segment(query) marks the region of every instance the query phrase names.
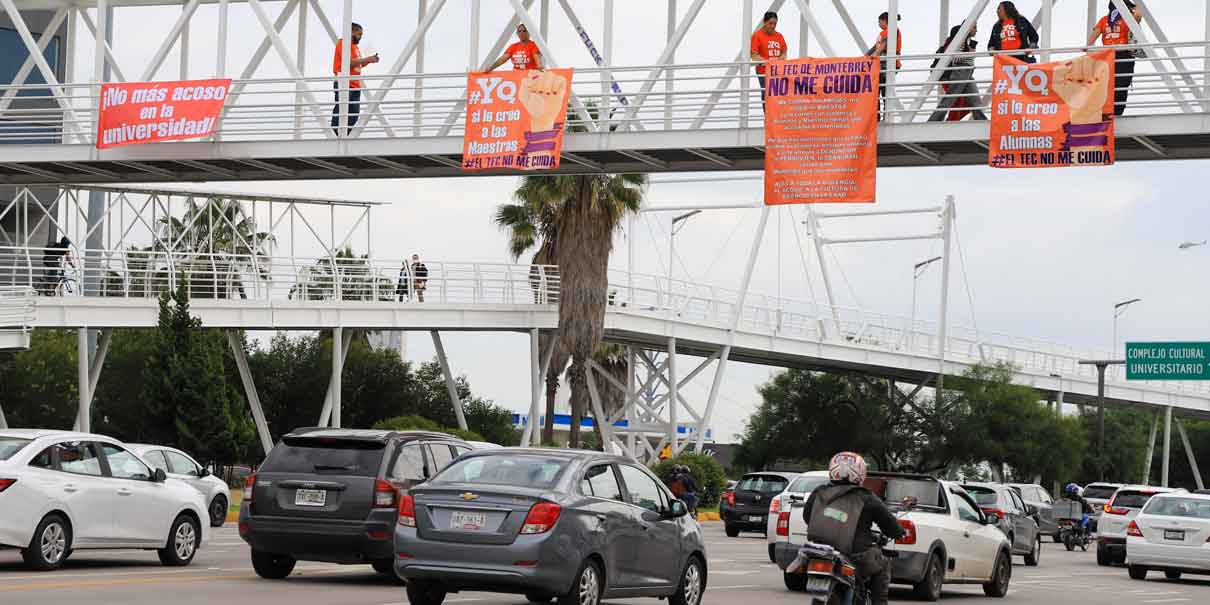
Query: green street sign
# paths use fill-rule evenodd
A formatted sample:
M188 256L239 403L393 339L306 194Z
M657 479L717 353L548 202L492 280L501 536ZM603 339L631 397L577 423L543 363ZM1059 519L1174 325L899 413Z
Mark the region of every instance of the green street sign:
M1126 364L1128 380L1210 380L1210 342L1126 342Z

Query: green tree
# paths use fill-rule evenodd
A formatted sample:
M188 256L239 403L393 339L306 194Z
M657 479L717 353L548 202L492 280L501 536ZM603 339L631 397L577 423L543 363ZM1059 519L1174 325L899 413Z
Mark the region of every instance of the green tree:
M227 198L189 199L184 214L179 218L168 216L159 219L159 239L156 247L175 254L184 253L182 259L175 262L174 269L182 272L188 270L190 294L198 298L228 298L234 292L241 298L246 298L243 276L249 275L268 280L270 263L269 251L275 239L271 233L257 230L254 217L250 216L239 201Z
M1097 452L1098 428L1097 409L1088 406L1081 415L1080 420L1089 445L1079 475L1081 483L1103 480L1128 483L1140 481L1145 462L1147 444L1152 418L1150 413L1134 408L1106 408L1105 413L1105 447L1103 453ZM1158 483L1159 473L1153 472L1151 476L1152 483ZM1157 444L1157 453L1161 446Z
M513 412L489 401L473 396L465 405L464 412L469 429L481 436L480 440L504 446L517 446L520 441L520 431L514 428L512 420Z
M71 429L73 425L78 407L78 393L76 356L77 338L75 330L38 329L33 332L30 350L12 353L0 353L0 399L8 426L26 428Z
M397 284L394 278L377 274L370 263L368 254L357 256L351 248L347 247L329 258L321 258L313 265L302 270L298 280L298 284L292 287L289 293L291 299L316 301L337 299L337 291L340 300L373 301L395 301Z

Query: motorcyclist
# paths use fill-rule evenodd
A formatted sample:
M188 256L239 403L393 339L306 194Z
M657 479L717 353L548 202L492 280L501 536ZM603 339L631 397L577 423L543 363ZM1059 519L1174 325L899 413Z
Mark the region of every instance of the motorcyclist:
M1094 511L1091 505L1083 498L1080 486L1075 483L1070 483L1065 486L1062 496L1065 499L1080 503L1081 507L1082 515L1080 526L1085 533L1088 533L1090 528L1090 516Z
M829 484L814 490L808 498L802 515L808 526L808 541L828 545L847 555L856 566L859 574L870 583L870 603L878 605L887 603L891 578L890 560L884 556L871 528L875 524L887 538L898 538L905 534L896 519L881 499L863 486L867 472L867 466L861 455L850 452L840 452L833 457L829 465Z

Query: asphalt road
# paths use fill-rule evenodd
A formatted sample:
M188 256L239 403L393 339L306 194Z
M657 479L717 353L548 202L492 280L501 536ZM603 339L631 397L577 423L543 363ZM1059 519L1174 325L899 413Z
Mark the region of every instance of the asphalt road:
M232 523L215 532L189 568L163 568L152 551L84 551L74 554L63 569L46 574L24 570L18 552L0 549L0 604L35 603L39 605L71 604L240 605L280 604L285 605L407 605L404 591L367 567L300 563L293 576L283 581L261 580L251 569L246 545L240 540ZM1028 568L1017 560L1007 602L1073 605L1113 603L1151 604L1210 603L1210 577L1169 581L1154 572L1145 583L1128 579L1125 568L1097 568L1093 552L1067 552L1059 545L1046 543L1040 567ZM709 587L704 600L705 605L731 605L739 601L754 605L804 605L804 595L785 591L779 570L768 562L763 537L755 535L726 539L718 522L707 524L710 572ZM478 605L528 605L522 596L481 593L461 593L448 596L446 603L474 603ZM978 586L946 587L943 603L989 603ZM909 593L893 588L892 601L912 601ZM658 604L656 600L635 599L615 602Z

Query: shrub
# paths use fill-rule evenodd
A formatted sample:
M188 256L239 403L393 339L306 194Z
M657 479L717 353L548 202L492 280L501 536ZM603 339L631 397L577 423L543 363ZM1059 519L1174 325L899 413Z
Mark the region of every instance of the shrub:
M469 441L486 441L483 437L474 431L443 427L433 420L417 415L408 415L388 418L375 423L371 428L378 430L406 431L411 430L429 431L445 433Z
M727 481L725 472L720 464L709 454L683 453L676 457L662 461L651 468L665 484L671 477L673 466L680 464L689 467L690 474L699 487L698 500L698 508L707 508L718 504Z

